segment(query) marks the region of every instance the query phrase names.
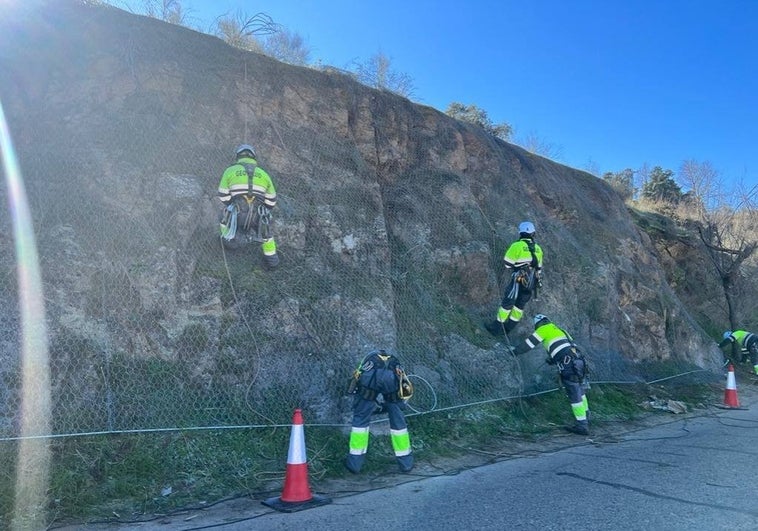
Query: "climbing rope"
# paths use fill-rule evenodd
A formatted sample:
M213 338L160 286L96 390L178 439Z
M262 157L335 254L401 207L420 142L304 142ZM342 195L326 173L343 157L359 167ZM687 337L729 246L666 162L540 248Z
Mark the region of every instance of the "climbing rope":
M245 403L251 411L268 421L272 424L276 424L275 421L253 408L249 399L250 392L254 384L257 380L261 370L261 365L260 361L262 357L257 339L250 325L244 312L240 311L239 314L252 340L257 359L254 359L256 370L245 392ZM240 304L229 267L228 261L223 242L223 236L220 240L223 260L226 273L235 306L239 307Z

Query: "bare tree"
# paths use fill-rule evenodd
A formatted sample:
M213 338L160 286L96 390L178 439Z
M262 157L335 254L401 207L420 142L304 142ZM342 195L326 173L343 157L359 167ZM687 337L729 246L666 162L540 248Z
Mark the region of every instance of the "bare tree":
M133 8L127 0L102 0L102 3L123 9L131 13L140 14L174 24L184 26L188 26L188 12L183 7L180 0L141 0L141 8Z
M310 54L310 50L306 45L304 40L298 33L283 29L280 30L264 39L262 45L264 53L280 61L295 65L304 66L309 64Z
M217 18L214 24L215 28L213 33L232 46L249 51L262 51L262 46L257 37L274 34L279 31L279 27L267 14L260 12L250 17L245 13L239 11L234 15L223 15Z
M758 196L758 186L754 185L746 191L735 190L731 195L725 194L724 185L717 172L709 162L699 163L689 159L683 163L680 169L679 179L690 189L687 201L697 224L698 234L719 277L726 303L730 327L736 328L740 319L737 300L744 291L743 282L747 280L742 273L743 265L748 261L758 248L758 212L756 200ZM728 202L729 197L737 201Z
M598 163L590 158L582 165L582 169L595 176L600 178L601 172L600 167Z
M530 132L525 135L519 137L515 142L518 145L530 152L553 160L561 160L563 148L560 146L548 141L543 138L538 136L535 132Z
M688 201L690 207L696 208L698 219L704 219L707 215L707 209L713 210L726 203L718 172L708 161L701 163L694 160L685 160L680 167L678 178L688 191L686 195L693 200Z
M636 190L641 190L650 179L651 167L646 161L635 171L634 176L633 185Z
M371 87L392 92L408 98L412 97L415 90L412 79L408 74L393 71L391 64L391 59L381 51L379 51L365 62L354 62L353 69L359 82Z
M187 14L182 5L180 0L143 0L144 10L145 14L150 17L159 19L177 25L186 25Z

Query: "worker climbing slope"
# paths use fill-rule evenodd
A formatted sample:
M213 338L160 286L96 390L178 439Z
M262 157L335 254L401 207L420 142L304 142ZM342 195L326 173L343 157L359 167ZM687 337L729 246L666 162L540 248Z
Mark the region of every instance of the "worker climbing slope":
M519 224L519 239L513 242L507 249L504 256L505 267L509 280L504 292L503 297L494 322L487 323L486 328L492 335L508 334L513 330L521 319L526 305L541 284L543 250L534 240L536 231L533 222L525 221Z
M220 226L222 241L226 248L239 248L251 242L260 242L265 266L272 270L279 264L276 242L272 234L271 212L276 204L276 190L270 175L258 165L256 152L251 145L241 144L235 151L236 161L223 172L218 188L218 196L225 208L222 213Z

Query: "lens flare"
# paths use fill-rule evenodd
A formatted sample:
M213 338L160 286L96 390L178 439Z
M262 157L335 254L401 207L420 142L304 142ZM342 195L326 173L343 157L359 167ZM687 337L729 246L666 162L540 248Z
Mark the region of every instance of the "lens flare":
M51 399L47 335L40 269L31 216L20 169L17 161L3 107L0 101L0 150L8 191L8 201L13 225L18 279L19 309L21 324L21 363L22 379L20 421L21 435L16 473L16 484L13 526L18 529L42 529L46 528L45 517L46 496L50 463L49 437L50 431Z

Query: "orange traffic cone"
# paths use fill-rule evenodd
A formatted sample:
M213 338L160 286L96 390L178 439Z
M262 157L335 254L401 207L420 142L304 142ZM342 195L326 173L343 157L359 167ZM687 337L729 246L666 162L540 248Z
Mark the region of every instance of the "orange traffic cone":
M733 366L731 362L728 366L728 371L727 380L724 398L724 406L731 408L738 408L740 407L737 395L736 381Z
M293 512L325 504L331 503L331 499L325 497L312 494L308 481L308 473L303 421L301 410L296 408L293 417L293 423L290 438L284 487L281 496L276 498L269 498L261 503L283 512Z

